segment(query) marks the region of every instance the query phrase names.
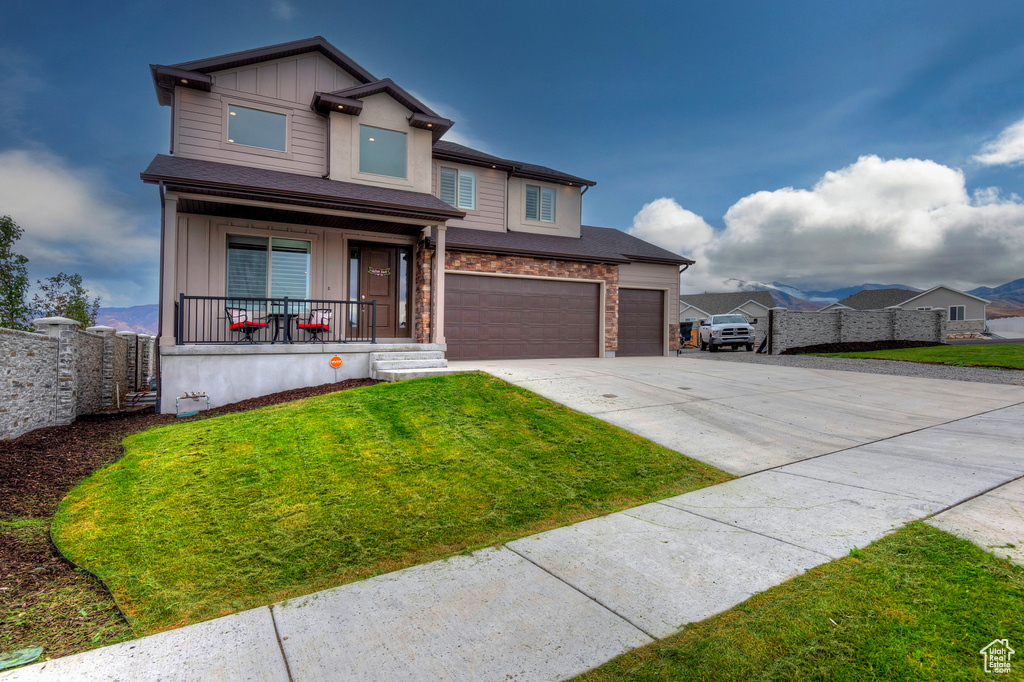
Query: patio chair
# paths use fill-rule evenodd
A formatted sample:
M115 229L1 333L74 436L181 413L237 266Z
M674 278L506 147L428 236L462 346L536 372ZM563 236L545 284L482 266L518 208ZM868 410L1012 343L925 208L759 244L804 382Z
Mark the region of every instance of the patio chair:
M316 342L321 341L321 335L330 331L330 321L333 313L332 309L323 308L319 309L311 309L307 321L301 321L297 323L297 328L305 330L309 335L309 342Z
M231 331L241 332L242 336L237 339L234 343L238 343L244 340L254 344L253 335L256 330L269 326L267 322L252 319L248 310L225 307Z

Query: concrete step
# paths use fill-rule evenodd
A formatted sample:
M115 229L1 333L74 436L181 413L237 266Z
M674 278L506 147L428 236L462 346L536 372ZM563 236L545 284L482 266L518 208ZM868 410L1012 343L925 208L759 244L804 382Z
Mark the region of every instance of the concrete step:
M405 352L425 352L440 351L442 352L446 350L446 344L438 344L426 343L422 344L414 343L379 343L374 345L372 352L392 353Z
M373 369L377 371L385 370L400 369L442 368L447 367L447 361L443 358L434 358L432 359L420 359L398 360L393 361L385 360L380 360L373 362Z
M376 378L380 380L392 382L404 380L456 374L474 372L479 370L472 370L449 368L443 368L405 369L383 370L376 373Z
M444 359L444 351L421 351L419 352L374 352L370 353L370 362L385 361L418 360Z

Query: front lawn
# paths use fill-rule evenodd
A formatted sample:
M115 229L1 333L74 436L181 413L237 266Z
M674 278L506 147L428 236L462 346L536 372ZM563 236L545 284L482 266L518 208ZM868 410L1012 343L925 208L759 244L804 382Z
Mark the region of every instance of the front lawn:
M826 680L858 682L866 680L985 680L1004 676L983 673L981 649L996 639L1006 639L1019 652L1024 641L1024 569L986 553L975 546L922 523L915 523L847 558L817 567L708 620L688 626L679 634L624 655L580 677L575 682L607 682L621 680ZM1013 656L1011 678L1018 679L1024 664Z
M872 358L953 365L1018 369L1024 369L1024 345L1011 344L950 345L877 351L818 354L827 357Z
M728 480L730 475L481 373L378 385L195 422L159 427L127 438L125 458L91 476L64 500L53 522L53 536L66 555L103 578L140 635L196 622L514 538Z

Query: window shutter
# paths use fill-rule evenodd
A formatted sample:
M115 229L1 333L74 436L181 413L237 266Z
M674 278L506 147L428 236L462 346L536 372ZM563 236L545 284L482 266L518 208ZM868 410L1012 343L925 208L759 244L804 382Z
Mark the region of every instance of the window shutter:
M265 298L267 294L267 239L229 235L227 254L227 280L226 293L228 297L255 298Z
M526 219L533 220L540 220L540 187L526 185Z
M440 170L440 196L441 200L454 207L457 203L457 179L458 173L455 169L442 167Z
M554 209L555 197L554 190L550 188L541 188L540 220L546 222L554 222L554 217L555 207Z
M475 210L475 202L476 176L474 172L458 171L458 208Z

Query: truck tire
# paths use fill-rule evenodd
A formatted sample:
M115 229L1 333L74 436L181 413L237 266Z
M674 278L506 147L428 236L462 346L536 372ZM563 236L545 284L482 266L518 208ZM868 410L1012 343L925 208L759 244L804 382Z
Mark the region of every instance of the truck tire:
M709 349L710 350L708 351L713 353L718 351L718 346L714 344L708 344Z
M707 344L701 339L700 338L698 344L700 349L698 350L703 351L707 350Z
M752 352L754 349L754 344L750 343L751 344L747 344L746 347L747 352Z

